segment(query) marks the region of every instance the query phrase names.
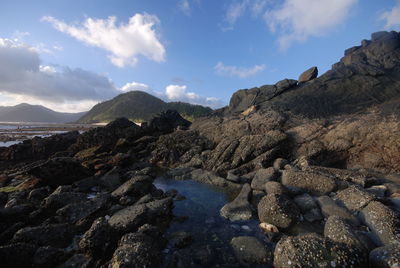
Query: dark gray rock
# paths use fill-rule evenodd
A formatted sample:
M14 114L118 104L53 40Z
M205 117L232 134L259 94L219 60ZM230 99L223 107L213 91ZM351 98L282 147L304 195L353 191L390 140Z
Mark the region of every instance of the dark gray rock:
M349 221L355 225L358 225L359 223L358 219L354 216L352 215L350 211L345 208L340 206L333 200L328 196L321 196L317 198L317 202L321 209L322 214L327 218L331 216L335 215L341 218Z
M356 248L367 250L364 246L363 242L359 239L355 229L349 224L344 220L339 217L334 215L329 217L325 224L324 231L324 236L338 243L343 243L351 247L358 247Z
M251 219L253 214L252 212L252 208L249 202L249 198L251 197L251 189L249 184L244 184L240 192L236 198L231 202L222 207L220 211L221 215L222 216L230 220L230 221L247 220Z
M152 181L153 181L152 177L148 176L135 176L127 181L111 193L114 198L119 198L125 195L132 195L136 197L140 197L148 193L149 193L152 188Z
M107 189L111 191L113 191L118 188L121 184L121 180L119 172L121 170L117 167L114 167L113 169L109 171L105 174L99 179L101 185Z
M136 268L151 267L159 267L161 261L161 257L160 250L159 246L153 239L146 235L141 233L128 233L123 236L120 241L117 249L116 249L110 262L110 267L132 267Z
M93 257L101 258L108 255L111 248L114 242L115 237L117 236L113 231L105 218L99 218L95 220L89 230L85 232L81 239L79 243L80 248L84 253Z
M46 208L57 209L69 204L81 202L87 200L87 194L76 192L64 192L63 193L62 188L57 188L54 192L44 199L42 205Z
M339 202L341 204L348 208L349 210L353 211L360 210L366 206L370 202L374 200L375 199L374 195L371 194L357 186L353 185L337 193L336 198Z
M330 193L336 189L336 184L333 179L318 173L302 171L290 170L285 170L282 174L282 184L287 187L296 189L315 195L322 195Z
M33 264L37 267L54 267L63 262L68 258L68 254L63 249L46 246L38 248L34 255L32 260Z
M306 193L305 194L296 196L292 199L301 210L302 212L306 212L313 209L318 208L318 206L313 197Z
M95 199L77 203L72 203L67 205L62 208L58 209L56 212L57 215L62 216L64 220L71 223L75 223L88 217L105 207L108 203L109 197L108 193L94 198Z
M381 247L375 249L370 252L369 257L370 267L383 268L395 268L400 266L400 244L398 243L394 243L389 245Z
M125 232L134 231L140 226L145 223L146 218L147 208L145 204L138 205L133 205L118 211L112 215L108 222L111 227L121 232Z
M298 208L286 195L281 195L269 194L261 200L258 206L258 214L260 221L272 224L278 227L284 229L289 227L297 221L300 217L300 213Z
M39 178L45 185L56 186L67 184L70 184L74 182L93 175L91 171L81 165L75 158L69 157L60 157L56 158L53 158L28 170L27 173Z
M381 203L377 201L372 201L362 210L361 215L365 224L370 228L373 235L374 242L378 245L388 245L392 243L400 242L400 219L399 214L392 210L388 207Z
M39 246L43 246L64 247L68 246L73 236L73 231L71 227L66 224L54 224L52 225L43 225L35 227L26 227L16 232L12 240L15 242L20 242L34 244Z
M356 267L363 268L368 266L368 259L363 257L363 253L355 248L350 248L344 244L336 243L314 233L310 233L304 235L283 237L276 246L274 254L274 267L278 268L297 267Z
M303 72L299 77L299 83L306 82L307 82L317 77L318 75L318 68L316 67L311 67L311 68Z
M34 255L37 247L31 244L21 243L14 243L11 244L0 246L0 251L1 267L31 267L32 259Z
M82 268L86 268L90 267L90 265L91 259L86 256L82 254L75 254L62 264L59 266L57 267L62 268L74 268L78 267Z
M288 193L287 192L286 188L280 183L275 181L268 181L267 183L266 181L264 188L265 186L265 192L268 194L276 194L280 195Z
M273 181L277 179L278 175L274 168L271 167L266 169L261 169L257 171L251 183L251 188L255 190L264 190L265 188L265 183L267 183L269 181Z
M231 245L237 257L244 265L265 264L272 263L273 256L272 255L272 250L265 245L256 238L248 236L241 236L237 237L233 237L231 241Z

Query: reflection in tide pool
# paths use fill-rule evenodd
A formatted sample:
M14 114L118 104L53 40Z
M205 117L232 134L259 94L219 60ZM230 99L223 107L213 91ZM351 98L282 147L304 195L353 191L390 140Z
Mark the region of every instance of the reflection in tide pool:
M166 233L167 237L170 238L177 232L186 232L190 234L192 238L192 242L189 247L181 250L177 249L170 243L165 251L166 261L165 266L171 265L171 262L177 262L176 258L190 258L192 263L199 265L208 265L222 267L240 267L234 255L230 246L230 242L233 237L240 236L254 236L266 242L268 242L265 236L261 232L258 226L258 221L254 220L235 222L231 222L220 216L220 210L228 201L228 193L223 189L194 181L190 180L180 181L160 177L154 181L154 185L158 188L167 191L173 189L177 190L179 195L183 195L186 199L179 201L174 201L174 207L173 212L175 217Z

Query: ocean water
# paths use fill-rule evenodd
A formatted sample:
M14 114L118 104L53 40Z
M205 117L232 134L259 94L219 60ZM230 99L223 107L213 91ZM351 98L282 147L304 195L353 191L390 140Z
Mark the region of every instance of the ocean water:
M34 137L47 137L52 135L65 133L73 130L77 130L81 133L85 131L89 128L94 127L93 125L71 124L42 123L32 122L34 123L24 122L0 122L0 147L7 147L16 144L20 143L24 140L28 139L32 139Z

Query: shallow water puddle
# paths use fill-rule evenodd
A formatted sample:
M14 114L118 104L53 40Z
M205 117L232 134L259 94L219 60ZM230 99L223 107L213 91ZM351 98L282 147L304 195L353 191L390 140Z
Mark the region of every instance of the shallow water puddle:
M178 195L182 195L186 199L179 201L174 201L174 207L173 211L175 218L170 225L166 233L167 238L173 237L179 232L184 232L189 233L192 238L191 244L186 248L179 250L171 241L164 251L167 262L177 258L190 258L190 260L185 260L199 265L226 266L234 267L239 265L234 255L230 246L230 242L233 237L240 236L254 236L266 242L268 242L265 236L261 232L258 226L258 221L254 220L235 222L231 222L220 216L220 210L227 202L231 201L228 194L224 189L190 180L180 181L159 177L154 181L154 185L158 188L166 191L174 189L178 191Z

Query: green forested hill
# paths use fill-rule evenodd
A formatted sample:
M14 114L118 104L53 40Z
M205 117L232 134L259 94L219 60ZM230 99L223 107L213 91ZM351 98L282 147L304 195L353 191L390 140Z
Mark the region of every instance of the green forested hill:
M175 102L167 103L156 97L141 91L133 91L121 94L110 100L97 104L88 112L77 121L79 123L89 123L108 122L120 117L124 117L136 121L147 121L160 112L170 109L176 110L184 117L191 119L207 115L212 112L211 108L180 102Z

